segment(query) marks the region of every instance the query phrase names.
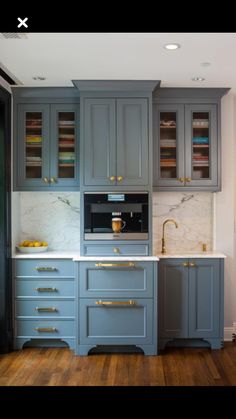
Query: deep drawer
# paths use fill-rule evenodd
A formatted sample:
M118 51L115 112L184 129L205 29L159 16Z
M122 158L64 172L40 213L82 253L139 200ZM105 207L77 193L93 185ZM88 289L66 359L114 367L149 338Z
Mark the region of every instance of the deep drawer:
M74 277L74 262L71 260L46 259L22 260L16 259L15 262L15 276L61 276Z
M84 245L84 255L89 256L105 256L103 255L110 256L147 256L148 254L148 245L142 244L132 245L134 244L119 244L117 245L113 243L114 244L98 244Z
M128 297L133 296L137 298L146 297L153 297L153 262L116 262L115 260L110 262L80 262L79 266L80 272L79 277L80 297L116 297ZM98 266L100 264L103 266Z
M16 289L15 290L15 297L22 297L26 296L33 297L75 297L75 281L72 279L55 280L50 278L46 279L28 278L30 279L16 279L15 284Z
M64 336L71 337L75 337L75 322L72 320L44 320L16 320L16 337L32 337L47 338L51 337L55 338Z
M69 301L47 300L38 300L16 300L15 305L15 314L17 318L17 316L50 317L75 317L75 303L73 300Z
M153 301L150 299L146 299L138 300L132 299L132 303L136 305L130 305L129 300L111 300L106 299L101 301L109 302L115 305L102 305L100 300L88 299L81 299L80 304L80 344L121 344L153 344ZM128 305L122 305L121 302L126 303Z

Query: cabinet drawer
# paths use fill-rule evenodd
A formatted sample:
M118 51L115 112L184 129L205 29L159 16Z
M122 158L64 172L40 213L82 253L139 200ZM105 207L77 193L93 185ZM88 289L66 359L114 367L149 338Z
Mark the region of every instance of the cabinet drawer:
M136 304L131 306L128 299L116 300L106 299L101 301L113 303L110 305L95 304L100 300L88 299L81 299L80 304L80 344L87 344L151 344L153 340L153 301L150 299L131 299ZM128 305L119 304L123 302Z
M74 262L71 260L46 259L21 260L15 259L15 276L65 276L74 277Z
M135 296L136 298L145 297L153 297L153 262L119 262L115 261L104 262L80 262L80 279L79 283L80 291L80 297L111 297L126 297Z
M16 300L15 305L15 313L16 317L20 316L41 317L75 317L75 303L73 300L69 301L51 300L39 300L35 299L33 300Z
M147 256L148 254L148 245L144 244L120 244L122 245L118 244L117 245L113 243L114 244L98 244L84 245L84 255L87 256L105 256L103 255L110 256Z
M75 322L72 320L43 320L45 319L39 320L30 320L16 320L16 337L31 337L48 338L52 337L54 338L66 336L69 337L75 337Z
M54 280L49 278L45 279L30 278L28 279L16 279L15 284L16 290L15 288L15 293L16 297L22 297L26 296L33 297L75 297L75 283L73 279Z

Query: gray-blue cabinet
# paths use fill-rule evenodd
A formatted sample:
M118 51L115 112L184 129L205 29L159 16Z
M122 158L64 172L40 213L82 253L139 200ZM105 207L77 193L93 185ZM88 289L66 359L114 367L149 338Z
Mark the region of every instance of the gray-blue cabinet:
M192 346L203 345L202 341L207 341L213 349L218 349L222 347L223 333L223 316L224 282L223 269L224 263L224 259L177 259L172 258L168 259L161 259L159 263L159 331L158 338L159 346L162 350L169 341L172 344L186 346Z
M14 140L14 189L17 190L75 190L79 188L79 116L78 105L66 103L19 103L16 107L17 116L16 116Z
M26 342L31 341L31 345L38 346L60 346L62 342L66 342L71 349L75 349L76 311L75 296L75 277L74 264L72 260L44 259L15 259L13 262L14 282L13 286L14 292L14 345L15 349L21 349Z
M148 98L84 98L84 125L83 129L84 147L83 163L84 165L84 186L143 186L148 185L149 179L149 168L148 164L149 154Z
M133 262L121 261L114 260L109 261L79 262L77 269L77 274L79 279L78 296L78 325L79 335L77 341L77 354L82 355L87 355L89 350L97 346L110 346L117 347L126 345L131 346L136 346L142 349L146 355L157 355L157 263L137 261Z

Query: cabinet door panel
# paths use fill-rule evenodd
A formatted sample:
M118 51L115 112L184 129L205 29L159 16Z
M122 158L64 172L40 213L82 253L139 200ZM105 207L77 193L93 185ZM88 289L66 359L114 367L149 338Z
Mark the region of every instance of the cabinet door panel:
M195 266L189 268L189 338L219 337L220 333L219 329L220 327L220 262L216 259L194 259L189 262L194 264Z
M116 134L115 111L115 99L85 99L84 120L84 130L83 134L84 146L84 162L85 174L84 172L85 185L112 185L115 183L116 169ZM114 175L114 181L109 179Z
M48 188L49 184L49 105L45 104L20 104L18 107L17 137L15 139L15 146L17 151L18 167L18 174L17 185L21 187L33 187Z
M182 259L174 260L161 260L159 264L159 332L159 338L188 338L188 268L182 265L188 261L183 259Z
M148 185L148 152L149 148L148 135L148 104L147 99L135 99L117 99L117 172L118 184L123 185ZM118 181L121 176L122 180Z
M185 130L186 164L186 178L190 180L187 183L188 186L213 186L217 185L218 160L218 154L217 150L218 146L217 133L217 105L185 105Z

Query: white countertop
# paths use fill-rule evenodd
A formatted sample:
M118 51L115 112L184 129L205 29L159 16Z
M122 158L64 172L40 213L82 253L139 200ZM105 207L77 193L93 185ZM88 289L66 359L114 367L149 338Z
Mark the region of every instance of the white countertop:
M100 261L145 261L158 261L159 259L155 256L110 256L108 257L104 256L100 257L94 256L77 256L72 260L77 261L95 261L93 260Z
M159 259L168 258L224 258L228 257L224 254L220 252L216 251L210 251L206 252L198 252L200 253L193 252L175 253L157 254L157 256Z

